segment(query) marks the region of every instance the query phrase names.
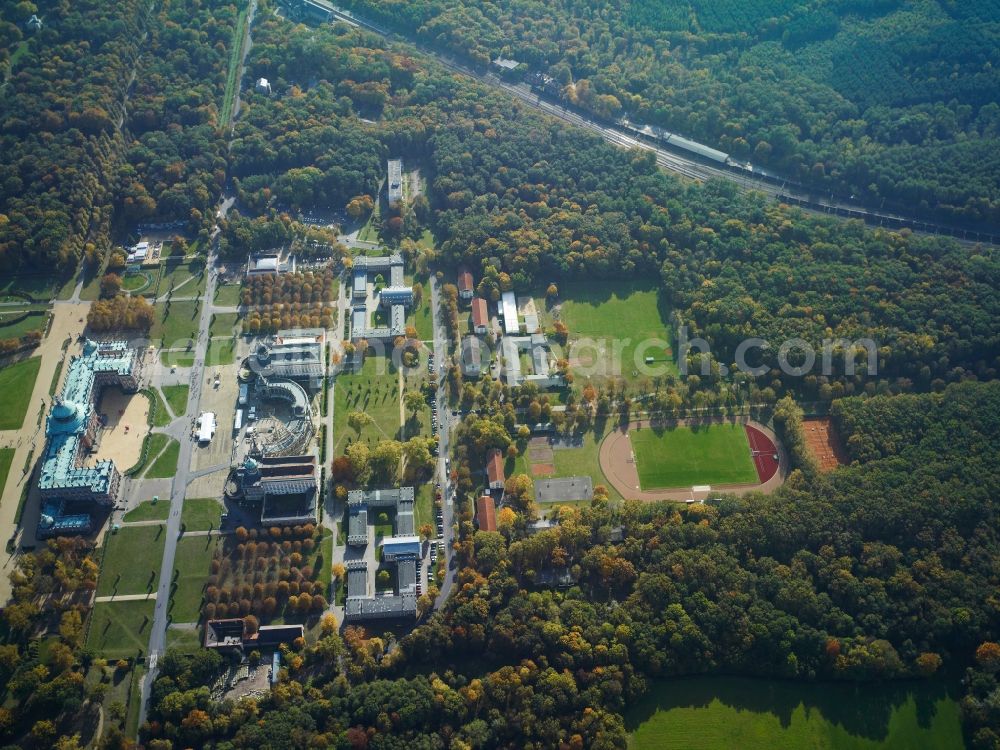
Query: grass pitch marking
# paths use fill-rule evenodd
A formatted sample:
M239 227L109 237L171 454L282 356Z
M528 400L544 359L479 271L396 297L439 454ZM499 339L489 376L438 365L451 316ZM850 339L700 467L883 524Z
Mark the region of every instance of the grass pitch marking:
M642 490L689 487L695 485L753 484L757 482L757 475L750 453L749 445L742 424L723 423L693 428L681 427L660 431L646 427L628 432Z

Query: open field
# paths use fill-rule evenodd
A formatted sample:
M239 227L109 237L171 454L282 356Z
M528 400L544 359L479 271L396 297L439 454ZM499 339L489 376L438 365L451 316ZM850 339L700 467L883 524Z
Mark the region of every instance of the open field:
M641 365L646 357L654 357L659 367L669 372L676 372L667 326L667 313L665 304L656 288L643 283L565 282L558 285L561 303L557 310L546 310L544 299L535 300L541 322L553 321L557 316L569 329L569 353L572 367L579 379L589 374L598 379L616 375L629 379L638 375L636 358Z
M41 357L32 357L0 369L0 430L21 429L41 363Z
M407 325L413 325L416 329L418 338L423 341L431 341L433 337L433 319L429 280L425 275L413 278L407 278L407 284L420 283L423 289L423 298L419 308L411 309L407 321Z
M118 532L106 536L104 558L96 596L135 595L155 591L159 575L159 566L164 545L166 529L163 525L122 527Z
M187 340L197 336L199 324L199 303L192 300L180 300L172 303L160 302L154 305L154 322L150 332L150 338L166 348L183 348Z
M231 338L218 338L210 340L206 355L206 366L210 367L215 366L223 366L233 364L235 360L235 350L237 341Z
M189 654L193 654L200 650L202 643L202 638L201 633L198 629L170 627L167 631L167 636L166 641L168 649L174 649L182 653Z
M230 53L225 92L219 118L220 126L227 126L232 116L236 98L239 92L239 74L243 57L243 51L249 7L245 5L239 12Z
M155 600L128 600L122 601L96 603L91 614L91 622L86 644L87 648L105 658L112 659L135 657L139 652L145 652L148 645Z
M167 408L164 398L159 389L154 388L150 388L149 391L156 403L153 419L153 425L157 427L163 427L169 425L172 420L172 418Z
M161 363L167 367L192 367L194 360L194 356L193 351L165 351L161 352Z
M219 542L219 537L207 536L196 536L179 539L175 561L174 584L172 588L170 616L175 623L194 622L199 620L205 584L210 572L211 563Z
M653 684L650 693L633 705L626 715L630 750L709 750L738 747L742 750L773 750L777 748L811 748L815 750L888 750L892 748L932 748L944 750L964 748L958 702L947 695L940 684L913 683L894 685L809 684L740 678L715 677L707 678L688 678Z
M148 448L144 462L136 468L135 476L141 476L143 473L163 450L171 438L167 435L160 433L153 433L148 436Z
M373 443L383 439L396 439L400 430L398 377L390 361L382 357L367 357L361 370L356 373L348 372L337 377L335 386L334 427L335 436L334 455L342 454L350 438L367 440ZM349 414L356 411L368 414L374 421L361 429L360 434L347 423Z
M189 394L189 385L169 385L161 387L163 394L174 415L178 417L185 415L187 407L187 402Z
M239 334L240 330L237 324L239 317L236 313L217 313L212 315L210 327L210 336L214 338L217 337L232 337Z
M143 476L146 478L170 478L176 474L180 449L180 445L178 441L168 437L168 441L161 453L154 458L151 457L152 463Z
M204 260L196 259L188 262L182 261L168 261L163 264L157 291L157 296L163 296L172 290L176 295L184 297L194 297L203 292L207 281L204 271Z
M238 306L242 303L241 285L237 284L221 284L216 287L214 298L214 304L220 306Z
M6 339L17 338L27 333L35 331L44 331L48 318L46 306L33 305L22 308L4 308L0 314L0 339ZM23 319L15 320L26 313L29 313ZM8 324L7 321L15 321Z
M0 450L0 493L1 495L7 480L15 452L15 448L4 448Z
M631 430L629 434L642 489L677 488L703 485L755 483L758 478L751 458L743 423L724 423L693 427L680 427L664 430L645 427L640 429Z
M136 507L126 513L124 517L125 522L131 522L157 520L167 520L170 510L170 503L168 499L164 499L159 501L155 504L150 501L142 502Z
M204 531L218 528L220 524L220 517L224 508L221 502L213 498L186 498L183 505L181 521L184 531Z

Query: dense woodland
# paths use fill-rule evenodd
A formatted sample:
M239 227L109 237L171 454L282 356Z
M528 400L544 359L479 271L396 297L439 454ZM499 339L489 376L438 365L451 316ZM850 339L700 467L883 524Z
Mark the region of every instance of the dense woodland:
M234 0L176 0L161 4L151 25L130 95L127 128L131 137L126 155L127 163L121 170L120 216L125 222L186 219L191 232L197 232L214 205L226 179L225 136L219 122L219 110L223 102L229 58L233 48L238 5Z
M85 250L108 250L115 222L183 220L197 233L226 179L225 140L218 121L238 9L237 1L161 3L152 13L148 4L137 2L5 2L0 4L0 45L6 58L0 70L8 73L1 89L4 102L0 136L0 270L73 269ZM40 31L25 26L34 12L44 20Z
M459 584L442 610L400 640L324 620L316 642L291 644L281 684L268 696L236 705L209 699L220 661L215 655L164 656L143 735L147 747L608 748L625 744L623 711L655 677L717 671L811 679L867 680L922 676L973 663L963 709L977 748L998 747L997 630L1000 389L997 384L1000 268L995 250L815 218L720 184L688 185L658 171L648 154L621 152L585 133L572 131L381 39L339 24L312 29L260 12L245 80L268 77L273 94L248 93L228 158L241 206L223 226L218 249L225 258L296 242L322 256L343 254L326 232L296 225L284 210L372 205L388 154L419 164L429 179L425 221L437 238L436 250L399 243L418 268L471 264L486 296L510 289L531 293L563 278L659 278L676 322L713 343L709 376L665 379L649 391L677 416L689 407L730 405L717 365L729 363L742 336L876 339L880 371L790 380L771 372L754 383L758 403L771 406L799 467L773 496L728 497L703 507L608 503L600 490L592 507L560 510L556 528L530 536L526 524L536 513L526 476L512 476L499 532L475 533L468 506L459 511ZM83 3L45 8L46 28L30 37L3 92L1 168L0 254L6 266L72 264L88 238L109 237L115 196L131 196L136 217L179 218L200 226L219 189L225 139L215 132L235 7L182 2L157 6L150 19ZM79 615L98 574L84 544L57 542L20 559L0 662L8 702L0 712L3 741L47 747L73 732L99 697L78 677L94 656L82 650ZM514 408L551 415L551 404L536 392L463 381L449 373L458 399L481 410L457 432L456 477L461 491L472 491L484 452L522 441ZM766 15L745 39L726 30L724 14L699 3L690 28L658 52L676 77L710 51L722 68L733 45L787 47L824 32L833 42L851 29L840 15L823 31L782 23L796 33L781 39ZM329 315L332 271L246 289L263 326ZM786 394L828 402L853 464L821 475L800 451L799 412ZM575 433L628 411L628 396L613 383L570 400L561 428ZM115 125L137 42L148 27L151 49L184 51L138 62L145 76L122 132ZM94 327L140 324L148 310L119 296L90 308ZM250 612L256 597L251 582L220 579L215 611ZM605 24L626 13L632 28L671 24L669 9L644 15L629 6L604 13ZM6 3L0 29L9 48L20 48L23 8ZM58 635L60 648L41 665L29 639L43 631ZM631 37L609 33L601 50L628 52ZM490 45L490 36L471 22L460 27L471 43ZM794 148L835 148L837 138L812 136ZM543 583L557 573L570 576L570 588L554 591ZM113 726L104 735L106 748L130 745ZM574 64L568 83L589 74L600 94L596 74ZM889 1L876 7L871 23L898 9ZM220 586L252 586L236 602ZM990 170L971 135L963 144ZM890 149L872 146L872 160L890 159ZM714 92L714 72L694 77ZM570 6L555 5L543 19L558 18ZM489 7L495 24L509 10ZM922 2L905 12L931 12Z
M520 61L522 71L541 71L554 77L570 102L603 117L622 117L662 126L815 186L862 198L877 206L882 202L969 223L1000 221L1000 190L995 179L1000 163L993 141L1000 129L1000 73L996 30L1000 9L991 2L826 0L817 4L790 0L743 2L739 0L631 0L622 3L605 0L517 0L500 5L479 0L351 0L347 5L434 46L456 52L484 70L497 55Z

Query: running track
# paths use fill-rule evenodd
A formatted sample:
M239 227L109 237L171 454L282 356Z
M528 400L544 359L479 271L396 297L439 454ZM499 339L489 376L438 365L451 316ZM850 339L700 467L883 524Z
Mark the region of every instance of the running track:
M775 475L778 469L778 462L775 457L779 454L773 440L758 429L746 423L745 430L750 446L755 467L761 484L765 483Z

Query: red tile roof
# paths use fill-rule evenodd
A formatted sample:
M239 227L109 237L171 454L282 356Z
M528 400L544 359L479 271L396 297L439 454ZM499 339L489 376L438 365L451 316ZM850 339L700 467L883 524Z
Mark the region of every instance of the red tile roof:
M483 327L488 326L489 321L488 310L486 300L480 297L475 297L472 302L472 315L474 327Z
M497 531L495 505L492 497L485 495L478 498L476 518L479 526L479 530L486 531Z
M460 271L458 278L458 286L460 292L473 292L473 276L469 270L465 269L465 270Z
M505 480L502 453L497 449L492 449L487 455L487 470L488 480L491 485L498 482L502 484Z

